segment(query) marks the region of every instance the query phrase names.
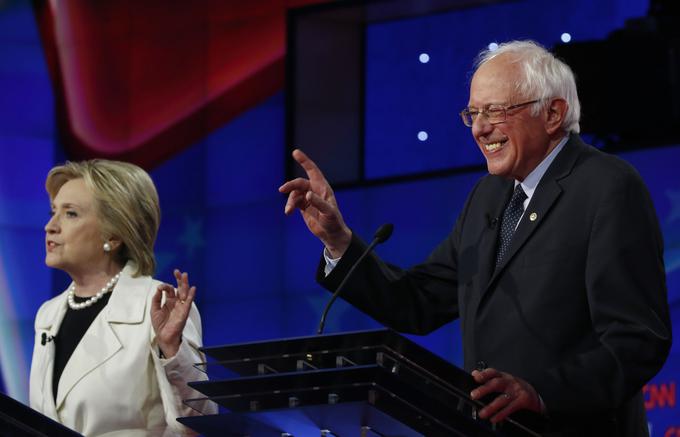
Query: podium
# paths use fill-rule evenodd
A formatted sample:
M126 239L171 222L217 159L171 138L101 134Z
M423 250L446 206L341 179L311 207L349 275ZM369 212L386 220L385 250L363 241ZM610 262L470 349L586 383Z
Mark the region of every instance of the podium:
M20 402L10 397L0 393L0 436L27 437L82 437L82 435L70 429L34 410Z
M180 418L180 422L206 436L271 437L344 436L380 437L453 436L483 436L517 437L540 436L528 424L511 418L496 426L475 416L484 403L471 400L468 393L476 386L470 374L390 329L358 332L305 337L202 348L211 361L206 364L210 380L190 383L192 387L220 405L220 414ZM189 405L195 400L184 400Z

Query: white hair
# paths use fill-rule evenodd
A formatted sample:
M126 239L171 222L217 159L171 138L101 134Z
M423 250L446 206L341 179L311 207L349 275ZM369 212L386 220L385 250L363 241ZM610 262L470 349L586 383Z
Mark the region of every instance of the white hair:
M530 99L542 99L539 103L532 106L532 115L537 116L541 108L541 102L544 106L549 98L564 98L569 106L561 126L568 132L579 133L580 105L574 75L570 67L560 60L538 43L529 40L504 42L494 50L486 49L480 52L475 61L475 71L485 63L501 55L508 55L513 57L512 62L519 64L524 78L516 84L516 91L523 97Z

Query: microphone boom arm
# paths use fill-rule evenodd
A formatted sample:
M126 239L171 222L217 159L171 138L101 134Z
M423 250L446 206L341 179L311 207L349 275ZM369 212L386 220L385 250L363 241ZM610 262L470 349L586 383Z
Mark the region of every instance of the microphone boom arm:
M352 266L341 282L324 309L317 331L317 335L321 335L323 332L327 315L332 305L340 294L349 278L351 277L355 269L361 262L371 251L375 246L387 240L391 236L393 229L393 224L384 224L378 228L378 229L375 233L373 240L362 254Z

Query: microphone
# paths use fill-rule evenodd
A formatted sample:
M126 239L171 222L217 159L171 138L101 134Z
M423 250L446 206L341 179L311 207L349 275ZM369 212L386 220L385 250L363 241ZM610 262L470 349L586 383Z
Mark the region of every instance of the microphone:
M351 277L354 271L359 264L371 251L375 246L384 242L389 239L393 231L393 224L388 223L380 226L375 233L372 241L362 254L355 262L345 276L327 304L323 312L317 331L317 335L321 335L323 332L326 318L330 308L341 292L348 279Z
M42 333L41 340L41 345L44 346L49 342L54 341L55 337L53 336L47 336L47 334L46 333Z

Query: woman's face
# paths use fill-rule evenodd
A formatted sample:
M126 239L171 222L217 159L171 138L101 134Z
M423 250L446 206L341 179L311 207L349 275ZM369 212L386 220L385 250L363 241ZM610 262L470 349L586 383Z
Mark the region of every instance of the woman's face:
M65 183L59 190L52 202L51 209L52 217L45 226L46 236L46 255L45 262L47 266L65 271L71 275L91 272L99 269L106 264L108 257L103 248L104 240L96 213L93 194L82 179L73 179Z

